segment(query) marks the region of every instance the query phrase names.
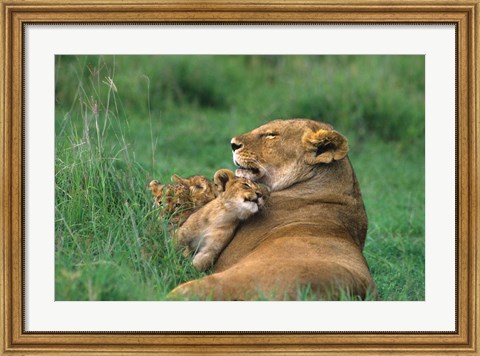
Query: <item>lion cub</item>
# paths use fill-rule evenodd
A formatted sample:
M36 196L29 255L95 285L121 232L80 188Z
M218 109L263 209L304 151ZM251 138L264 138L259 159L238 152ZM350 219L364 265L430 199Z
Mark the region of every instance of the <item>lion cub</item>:
M232 171L225 169L215 172L214 181L219 192L219 196L191 215L188 219L177 231L174 236L175 243L180 247L186 247L189 251L194 253L193 264L198 271L204 271L213 265L221 251L230 241L239 222L248 218L259 211L265 205L265 201L269 195L269 191L267 187L253 182L245 178L237 178Z
M160 218L168 219L172 227L181 226L195 210L203 206L218 196L218 192L214 183L202 176L194 176L187 178L182 178L174 174L172 177L173 184L162 184L156 180L152 180L149 185L149 189L152 191L155 206L160 207Z

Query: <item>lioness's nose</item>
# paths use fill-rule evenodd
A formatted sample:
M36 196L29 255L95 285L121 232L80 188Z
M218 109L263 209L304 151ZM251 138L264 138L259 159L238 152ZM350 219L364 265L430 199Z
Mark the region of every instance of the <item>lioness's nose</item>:
M234 139L232 139L231 144L232 150L235 151L241 148L242 148L243 145L240 143L238 143L234 142Z

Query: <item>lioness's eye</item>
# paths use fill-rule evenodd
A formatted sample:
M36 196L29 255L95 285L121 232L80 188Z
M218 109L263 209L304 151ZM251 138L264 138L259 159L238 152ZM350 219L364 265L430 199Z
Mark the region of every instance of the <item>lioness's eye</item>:
M268 133L262 134L262 136L269 139L274 138L279 135L277 134L279 133L270 132Z

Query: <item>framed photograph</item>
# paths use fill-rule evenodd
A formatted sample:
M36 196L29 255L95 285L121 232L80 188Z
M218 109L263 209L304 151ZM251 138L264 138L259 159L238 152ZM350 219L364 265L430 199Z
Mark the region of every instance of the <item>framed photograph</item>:
M1 278L2 354L187 354L204 353L253 354L382 353L393 349L400 354L425 353L478 354L478 124L479 0L440 4L420 0L392 6L376 2L270 1L237 4L229 1L187 2L58 3L1 1L2 29L2 231Z

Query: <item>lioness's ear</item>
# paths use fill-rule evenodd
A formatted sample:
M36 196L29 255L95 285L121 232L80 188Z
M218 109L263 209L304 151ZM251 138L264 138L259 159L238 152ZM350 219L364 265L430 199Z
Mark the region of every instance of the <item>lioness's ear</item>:
M226 186L227 182L235 177L234 173L230 170L226 169L220 169L215 173L214 178L214 182L217 187L218 191L221 192L225 191Z
M349 149L347 139L335 130L327 130L321 129L316 131L310 130L303 135L302 142L307 151L306 164L330 163L333 160L339 160L343 158L347 155Z

